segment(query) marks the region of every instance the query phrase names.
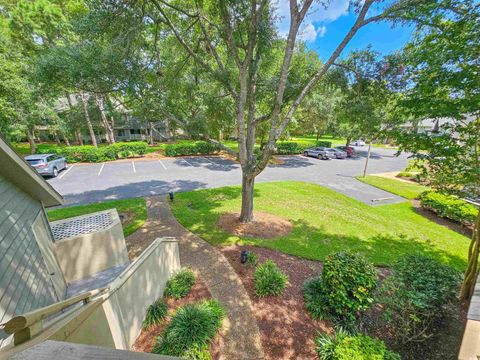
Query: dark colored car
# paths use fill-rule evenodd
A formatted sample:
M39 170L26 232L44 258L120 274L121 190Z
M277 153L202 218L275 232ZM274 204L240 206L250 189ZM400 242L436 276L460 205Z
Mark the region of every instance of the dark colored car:
M347 153L347 157L352 157L356 155L354 148L349 146L336 146L336 149L343 151Z
M49 176L54 177L58 176L59 172L64 169L68 169L68 165L64 157L54 154L39 154L37 155L30 155L25 157L25 159L40 175L45 176Z

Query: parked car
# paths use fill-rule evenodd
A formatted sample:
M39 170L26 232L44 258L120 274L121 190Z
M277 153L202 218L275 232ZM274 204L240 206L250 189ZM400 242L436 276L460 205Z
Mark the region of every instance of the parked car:
M335 149L337 149L341 151L343 151L347 153L347 157L352 157L356 155L354 148L350 146L336 146Z
M315 147L313 148L305 149L304 151L304 155L307 156L317 157L319 159L324 159L324 160L337 158L336 157L335 150L324 147Z
M351 145L356 146L365 146L365 142L362 140L355 140L351 142Z
M45 176L49 176L54 177L58 176L60 171L69 168L65 158L61 156L54 154L39 154L37 155L30 155L25 157L25 159L40 175Z
M347 157L347 153L344 151L334 148L327 148L327 150L330 150L334 152L337 159L346 159Z

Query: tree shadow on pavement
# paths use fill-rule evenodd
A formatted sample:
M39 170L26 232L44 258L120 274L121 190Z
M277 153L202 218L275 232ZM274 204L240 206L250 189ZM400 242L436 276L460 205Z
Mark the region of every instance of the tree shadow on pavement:
M135 182L129 183L122 185L100 190L94 190L76 194L61 194L65 199L65 205L75 205L91 203L103 201L158 195L167 194L171 191L176 192L189 191L202 188L206 188L207 184L199 181L177 180L173 182L169 182L156 180L149 180L151 181Z

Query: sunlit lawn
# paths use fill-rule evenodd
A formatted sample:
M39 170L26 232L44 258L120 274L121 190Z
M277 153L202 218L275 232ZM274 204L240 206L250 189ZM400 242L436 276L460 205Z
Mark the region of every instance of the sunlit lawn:
M255 210L267 212L292 220L294 227L292 232L287 236L271 240L265 240L232 236L218 229L216 223L221 213L239 211L241 200L239 187L229 187L196 191L177 194L173 208L174 214L183 225L213 245L243 244L251 244L274 249L306 258L322 260L331 252L345 250L362 253L374 263L378 265L391 265L401 256L407 254L427 254L460 269L465 267L469 241L466 237L439 225L417 214L409 202L373 207L362 203L331 190L317 185L299 182L257 183L255 193Z
M141 227L145 222L147 217L146 202L144 198L134 198L136 199L116 200L103 202L62 208L50 210L47 213L49 220L53 221L87 214L99 211L103 211L109 209L116 208L119 213L131 212L132 218L127 224L123 226L124 235L127 236L131 234Z
M425 191L430 189L429 187L414 183L409 183L404 181L377 176L366 175L366 177L358 176L357 179L363 182L384 190L403 197L407 199L413 199L418 198L419 194Z

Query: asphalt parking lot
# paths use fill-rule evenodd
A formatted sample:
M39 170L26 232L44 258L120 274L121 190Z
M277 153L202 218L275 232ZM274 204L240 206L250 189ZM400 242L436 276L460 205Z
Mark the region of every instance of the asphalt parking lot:
M134 159L94 164L72 164L67 171L62 171L57 178L48 179L49 183L65 198L67 204L79 204L116 199L165 194L171 191L174 192L241 184L241 171L238 163L215 156L154 159ZM277 165L269 165L257 178L257 182L289 180L305 181L323 185L371 205L375 205L400 202L404 199L358 181L354 177L362 173L365 160L365 152L360 150L360 156L354 159L336 160L321 160L299 156L290 156L280 157L284 163ZM395 157L393 150L374 149L369 164L368 173L376 173L402 170L407 165L407 155Z

